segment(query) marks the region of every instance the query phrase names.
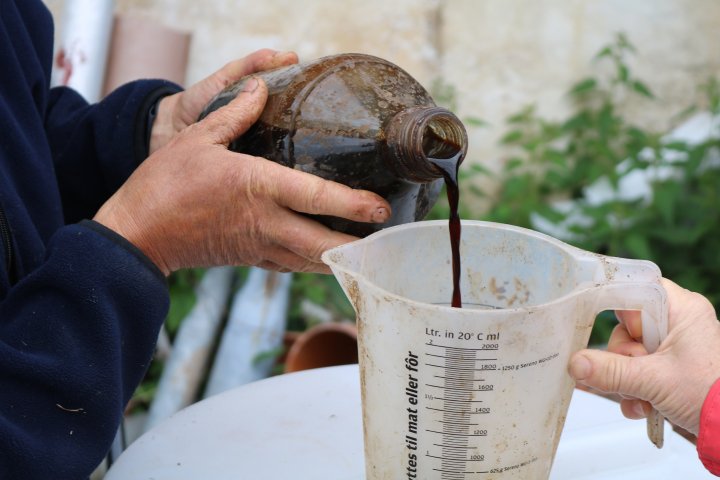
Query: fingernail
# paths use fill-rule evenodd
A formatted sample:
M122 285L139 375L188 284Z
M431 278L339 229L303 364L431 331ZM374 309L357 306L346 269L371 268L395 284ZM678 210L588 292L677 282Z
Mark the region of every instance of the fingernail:
M387 221L389 217L389 213L387 209L383 207L379 207L381 208L376 209L372 216L372 221L375 223L383 223Z
M243 86L242 91L243 92L251 93L255 91L258 87L259 83L257 78L253 76L253 77L248 78Z
M576 380L583 380L591 375L592 366L589 360L585 356L581 355L577 355L571 359L569 371L570 375Z

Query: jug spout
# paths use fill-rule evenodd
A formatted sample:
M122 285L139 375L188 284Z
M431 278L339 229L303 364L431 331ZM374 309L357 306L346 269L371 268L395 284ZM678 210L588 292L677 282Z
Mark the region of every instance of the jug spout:
M364 254L364 246L365 240L358 240L327 251L322 254L322 260L330 267L333 274L357 313L358 307L360 295L360 288L362 261Z
M352 276L359 273L362 254L360 251L362 248L361 244L364 240L358 240L327 251L322 254L322 259L331 269L333 273L337 276L338 273L346 273Z

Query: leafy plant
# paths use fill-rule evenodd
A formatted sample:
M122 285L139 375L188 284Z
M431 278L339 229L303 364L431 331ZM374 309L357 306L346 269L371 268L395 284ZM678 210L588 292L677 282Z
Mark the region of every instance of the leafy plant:
M660 135L646 131L630 123L620 112L619 105L630 96L638 95L649 100L655 98L648 87L641 81L633 77L625 59L634 49L623 35L619 35L615 43L602 49L595 58L596 62L609 61L614 68L609 78L590 77L577 82L567 93L574 107L569 119L558 121L548 120L538 115L534 106L529 106L508 118L509 130L501 140L513 153L506 161L500 177L496 179L501 186L486 217L492 220L524 226L532 226L531 216L537 212L553 221L562 220L563 214L553 209L552 202L562 199L583 199L585 188L602 178L607 178L613 187L617 187L620 178L628 173L617 170L620 163L630 159L635 167L643 168L648 165L644 155L641 159L640 152L655 151L659 148Z
M487 172L499 187L489 210L476 216L484 219L538 229L540 222L565 240L584 249L613 256L648 259L659 265L664 275L687 288L703 293L720 308L720 209L720 167L718 160L720 137L716 132L706 140L695 144L669 139L633 124L623 116L621 105L633 96L649 102L657 100L646 84L634 76L628 65L628 57L636 51L626 37L622 34L596 55L595 61L610 67L610 75L585 78L567 92L574 110L564 121L549 120L539 115L533 105L508 118L509 130L501 141L512 152L498 175ZM712 79L704 88L707 98L705 108L716 117L720 114L720 86ZM638 176L646 178L649 190L645 196L627 192L627 181ZM605 341L612 322L605 318L597 323L592 340ZM692 107L684 115L697 111ZM606 194L598 196L598 189Z
M185 318L195 304L196 300L196 294L195 289L205 271L204 269L188 269L176 271L168 277L168 284L171 301L167 318L165 322L165 327L171 337L175 336L182 320Z

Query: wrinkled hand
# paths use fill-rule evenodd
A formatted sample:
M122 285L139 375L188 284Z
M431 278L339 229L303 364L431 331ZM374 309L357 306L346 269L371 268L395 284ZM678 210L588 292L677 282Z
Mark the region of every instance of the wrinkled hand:
M259 118L267 98L267 87L260 79L248 81L246 89L227 105L213 112L201 121L188 126L143 162L120 189L101 207L94 219L120 234L144 252L166 275L179 268L222 265L250 265L274 270L330 272L319 258L323 251L355 239L351 236L335 232L297 212L337 216L360 222L384 222L390 217L390 207L381 197L371 192L357 190L259 158L229 151L226 147L230 141L243 133Z
M635 419L644 418L651 410L651 405L670 421L694 434L698 433L700 414L704 400L712 385L720 376L720 327L713 306L701 295L687 290L664 278L662 283L668 294L668 335L655 353L648 355L641 342L641 325L640 312L632 311L616 312L621 323L615 327L608 344L608 352L585 350L578 352L571 358L569 372L579 383L610 393L616 393L622 395L621 410L626 417Z
M153 124L150 140L149 153L151 154L163 146L175 135L191 124L196 122L201 112L214 96L226 87L247 75L257 72L294 64L299 60L294 52L279 52L268 49L261 49L243 58L229 63L213 74L182 92L163 98L158 105L156 118Z

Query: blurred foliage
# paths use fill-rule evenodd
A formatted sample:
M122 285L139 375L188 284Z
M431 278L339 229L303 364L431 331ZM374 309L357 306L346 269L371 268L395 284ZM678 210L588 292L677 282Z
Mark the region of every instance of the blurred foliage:
M353 308L339 284L332 275L328 275L309 273L294 273L291 287L290 298L290 308L288 320L288 331L302 331L313 325L313 320L302 313L301 305L303 301L309 301L326 309L335 319L353 319L355 316Z
M171 301L167 318L165 323L165 327L170 337L174 338L182 320L186 317L196 302L196 295L195 288L200 281L205 271L204 269L187 269L174 272L168 277L168 284Z
M538 229L538 220L552 227L552 232L564 232L562 239L583 249L612 256L651 260L660 267L664 276L689 289L703 293L719 308L720 301L720 137L717 131L707 140L694 144L669 139L633 124L622 113L622 105L634 96L649 102L658 101L647 85L632 74L627 59L636 51L626 37L620 33L613 43L602 49L594 59L611 74L589 77L578 82L567 92L573 108L568 118L558 121L543 118L532 105L508 118L509 130L501 141L512 152L497 175L481 169L499 188L490 201L490 211L465 216ZM714 78L703 86L707 102L702 108L715 116L720 115L720 85ZM619 188L625 180L643 175L650 179L647 195L630 195ZM610 314L598 318L591 342L604 342L615 322ZM593 198L588 186L603 184L608 195ZM675 119L684 119L699 108L690 107ZM462 189L465 196L476 194L488 200L484 193ZM570 215L560 204L572 206Z

